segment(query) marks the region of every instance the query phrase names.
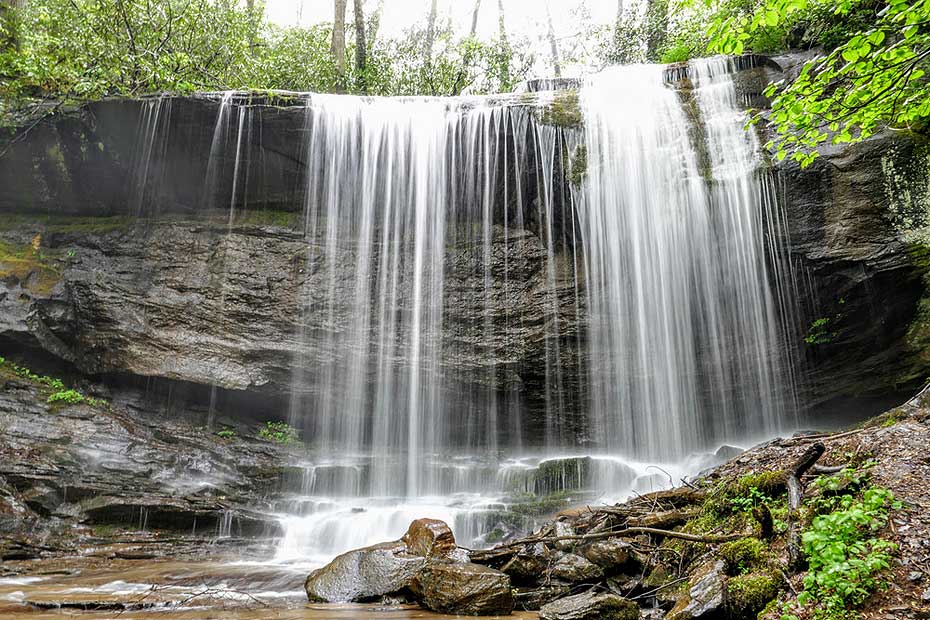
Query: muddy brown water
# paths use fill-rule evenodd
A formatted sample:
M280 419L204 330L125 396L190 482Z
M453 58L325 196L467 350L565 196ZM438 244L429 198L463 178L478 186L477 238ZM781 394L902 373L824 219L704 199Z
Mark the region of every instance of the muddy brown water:
M307 568L244 562L157 560L105 560L90 558L74 558L51 561L9 562L3 564L0 576L0 620L38 620L48 618L77 618L89 620L206 620L210 619L239 620L441 620L456 617L431 613L415 606L402 605L350 604L329 605L308 603L301 587ZM537 614L524 612L505 617L520 620L537 619Z

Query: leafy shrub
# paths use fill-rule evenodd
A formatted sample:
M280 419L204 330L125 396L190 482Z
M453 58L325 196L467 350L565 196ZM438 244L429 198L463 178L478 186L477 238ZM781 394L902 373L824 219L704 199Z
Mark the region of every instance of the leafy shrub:
M263 439L283 444L291 444L299 441L299 434L297 430L284 422L278 422L268 421L259 432L258 436Z
M60 402L68 404L79 404L85 402L85 397L80 393L72 389L67 389L65 390L61 390L54 392L48 397L47 402L50 404Z
M900 507L890 490L872 487L864 492L861 500L851 495L841 496L838 509L816 517L802 536L803 547L809 564L809 572L804 578L804 591L798 595L798 604L812 606L812 617L816 620L842 620L850 617L849 611L859 606L881 585L875 576L890 565L891 555L897 548L895 544L875 534L888 523L889 510Z
M216 432L216 435L224 439L229 439L236 438L237 434L236 430L230 427L224 427L224 428Z

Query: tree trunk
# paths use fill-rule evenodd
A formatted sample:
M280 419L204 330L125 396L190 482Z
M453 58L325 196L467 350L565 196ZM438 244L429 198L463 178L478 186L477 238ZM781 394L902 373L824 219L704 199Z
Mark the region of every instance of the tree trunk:
M437 7L438 0L432 0L427 26L426 39L424 53L425 64L429 67L431 64L432 54L436 31Z
M24 6L26 0L0 0L0 22L6 30L6 36L0 38L0 52L9 47L14 50L19 48L19 42L16 11Z
M334 59L337 76L337 91L345 91L346 54L345 56L345 16L347 0L335 0L335 12L332 35L332 42L331 49Z
M481 0L475 0L474 10L473 11L470 35L473 39L476 36L477 26Z
M647 37L646 46L647 61L654 62L658 61L659 53L665 43L667 37L669 4L669 0L648 0L646 12Z
M360 91L367 94L367 82L365 73L366 71L367 59L366 48L367 42L365 32L365 27L363 6L363 0L354 0L355 43L356 47L355 51L356 69L358 85Z
M374 12L369 21L369 27L367 35L368 45L369 52L374 46L377 39L380 23L381 16L383 12L384 0L379 0Z
M554 29L548 2L546 4L546 10L548 25L548 35L550 46L551 58L553 69L554 77L558 78L561 77L561 71L558 46L557 40L555 36Z
M510 67L510 63L512 56L506 29L505 16L503 0L498 0L499 26L499 36L502 47L506 54L506 60L502 68L501 79L504 87L508 90L512 89Z

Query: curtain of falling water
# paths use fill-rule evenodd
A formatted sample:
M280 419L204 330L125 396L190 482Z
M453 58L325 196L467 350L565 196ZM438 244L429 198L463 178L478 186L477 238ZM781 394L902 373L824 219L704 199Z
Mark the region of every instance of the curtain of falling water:
M590 312L590 418L609 451L659 460L677 459L720 440L764 434L785 423L785 405L792 393L784 378L778 315L768 281L763 234L768 195L758 176L758 147L752 132L743 131L744 117L737 106L732 77L724 59L695 62L689 69L693 90L676 91L664 83L664 67L641 66L610 69L588 81L582 91L589 175L578 197L579 220L583 231L588 305Z

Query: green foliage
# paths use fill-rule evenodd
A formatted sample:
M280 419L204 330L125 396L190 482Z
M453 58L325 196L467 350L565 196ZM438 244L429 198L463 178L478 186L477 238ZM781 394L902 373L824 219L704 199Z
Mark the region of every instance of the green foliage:
M53 392L46 401L50 404L60 402L68 404L79 404L84 402L85 398L82 394L72 389L68 389L66 390L61 390Z
M803 15L809 19L817 15L832 18L834 25L821 32L835 48L806 63L795 81L772 84L765 93L773 98L770 119L780 135L767 145L780 160L790 156L805 167L815 160L822 145L856 142L867 138L885 126L923 130L930 119L930 83L925 76L930 60L930 0L888 0L884 2L865 2L861 0L844 0L828 3L823 0L764 0L751 6L749 11L738 13L715 12L709 31L711 52L738 54L753 48L752 39L766 28L788 28Z
M481 41L455 35L450 23L437 25L432 54L425 53L425 25L414 26L398 39L373 38L367 44L367 64L361 71L348 61L345 74L340 76L331 50L332 24L283 28L265 22L261 2L250 8L237 0L165 0L154 4L147 0L30 0L0 23L0 39L15 41L15 45L0 45L0 96L9 101L25 102L35 98L84 99L163 91L186 93L196 90L277 89L323 92L355 92L382 95L450 95L468 92L510 91L527 73L535 60L525 39ZM355 53L354 28L348 28L346 56L351 59ZM369 33L377 31L372 16L368 28Z
M31 382L50 388L52 392L47 399L48 404L62 403L67 404L79 404L83 403L97 407L107 407L108 403L104 400L86 396L76 390L68 388L60 379L36 374L29 369L11 362L0 356L0 365L8 369L18 376Z
M837 508L831 512L815 517L810 526L802 535L803 548L809 564L809 570L804 579L804 589L797 597L798 604L810 609L811 617L817 620L843 620L851 617L851 610L859 606L881 585L876 575L890 566L891 556L897 545L878 536L877 532L887 525L890 510L900 507L889 490L875 487L866 490L859 499L852 495L845 495L840 498Z
M237 433L235 429L231 427L225 427L214 434L224 439L232 439L237 437Z
M730 504L734 512L749 512L755 507L769 500L769 498L756 487L754 486L749 488L745 495L741 495L730 499Z
M263 439L286 445L299 442L299 434L297 430L284 422L268 421L259 431L258 436Z
M804 339L805 343L813 345L816 344L825 344L833 342L838 333L830 331L831 318L827 317L820 317L812 322Z

